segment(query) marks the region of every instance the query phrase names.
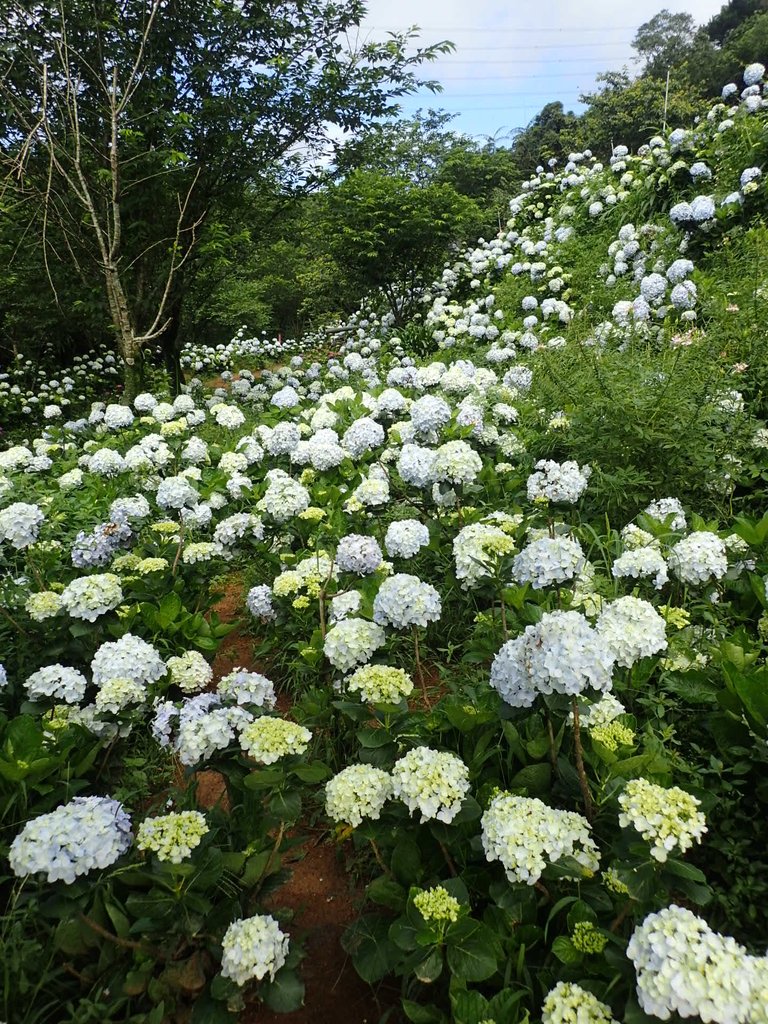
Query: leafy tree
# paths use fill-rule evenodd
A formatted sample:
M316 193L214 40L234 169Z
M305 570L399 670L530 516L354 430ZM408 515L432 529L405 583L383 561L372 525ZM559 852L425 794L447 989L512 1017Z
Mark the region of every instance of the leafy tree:
M358 25L366 9L360 0L73 0L52 4L6 0L0 38L0 153L7 170L6 193L30 212L30 229L39 237L44 264L60 258L79 268L91 286L98 280L107 301L111 326L125 364L127 398L140 388L142 348L150 342L162 343L176 369L184 298L197 269L195 249L212 225L225 223L248 184L258 180L299 144L311 149L323 142L329 123L353 131L394 110L396 98L417 86L416 67L449 47L444 43L406 55L412 31L352 50L345 45L347 31ZM53 224L63 243L57 247L50 230Z
M750 18L754 15L768 11L768 0L731 0L705 25L705 30L709 38L714 42L722 46L731 32L739 28Z
M660 76L666 74L667 69L678 65L685 60L693 44L696 34L696 26L692 15L686 12L672 13L663 8L659 13L638 28L632 44L644 64L644 73Z
M526 128L517 134L512 147L515 160L527 178L539 164L546 163L551 157L560 161L573 149L578 118L570 111L566 112L561 101L547 103Z
M478 213L476 205L448 184L433 182L422 187L403 177L391 176L377 171L360 170L350 175L339 185L327 191L325 221L328 251L361 293L378 289L382 292L397 324L402 324L414 307L417 291L431 281L442 265L451 246L469 234Z

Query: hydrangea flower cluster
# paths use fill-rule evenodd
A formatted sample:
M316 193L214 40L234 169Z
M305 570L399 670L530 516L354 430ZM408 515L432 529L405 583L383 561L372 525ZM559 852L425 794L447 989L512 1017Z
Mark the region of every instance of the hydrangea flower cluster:
M392 522L388 527L385 537L385 546L389 557L413 558L424 547L428 545L430 540L428 528L418 520L409 519Z
M383 645L386 638L384 630L377 624L361 618L351 617L340 621L329 629L326 635L323 648L325 655L334 667L342 672L349 672L358 665L369 661L377 649Z
M248 711L240 707L214 707L199 716L194 715L180 715L177 738L175 745L181 763L187 766L193 766L206 760L219 750L225 749L233 743L236 733L252 721L253 717ZM216 695L203 694L204 697Z
M346 687L349 693L358 693L364 702L372 704L397 704L413 691L413 682L404 670L388 666L375 664L363 666L346 679Z
M62 608L73 618L82 619L89 622L95 622L97 618L118 607L124 598L119 577L111 573L79 577L67 585L61 595Z
M137 849L154 852L160 861L178 864L187 859L209 831L205 816L197 811L182 811L145 819L139 827L137 834Z
M381 550L377 541L373 537L351 534L340 539L337 549L336 558L336 564L340 571L352 573L359 575L369 575L375 572L381 565L383 559Z
M661 522L666 521L668 517L672 517L669 524L670 529L677 532L685 529L687 524L685 513L679 499L668 497L651 502L644 510L645 514Z
M446 922L457 922L461 908L461 903L442 886L438 885L422 891L416 894L413 899L414 905L426 922L434 922L440 924Z
M30 820L12 842L9 854L10 867L16 876L45 873L48 882L62 881L70 885L80 876L93 870L107 868L129 849L132 839L130 818L118 801L105 797L77 797L53 811Z
M613 654L606 649L603 640L580 613L572 611L558 611L544 614L538 623L527 627L521 636L505 643L492 662L490 683L510 706L527 707L532 705L538 694L559 693L575 695L590 687L602 691L609 691L612 682Z
M276 696L273 683L266 677L256 672L249 671L240 667L235 667L226 676L222 677L217 686L217 693L225 700L241 705L246 704L269 708L274 708L276 701Z
M253 979L262 980L267 974L273 981L275 975L286 962L289 945L289 940L271 915L258 915L235 921L227 928L222 941L222 976L230 979L240 986Z
M440 752L425 746L420 746L409 751L395 763L392 770L393 794L412 811L419 810L422 822L435 819L449 824L458 813L470 787L468 769L460 758L448 752Z
M547 994L542 1009L542 1024L619 1024L613 1017L611 1008L591 993L575 983L561 981Z
M139 637L126 633L119 640L102 644L97 650L91 662L91 667L93 682L98 686L113 678L127 678L146 685L159 679L166 673L166 666L156 649Z
M43 698L52 698L71 704L77 704L83 699L88 685L86 678L77 670L57 663L52 665L42 667L28 677L25 683L25 689L30 700L34 701Z
M37 622L41 622L56 616L62 609L62 603L60 595L52 591L41 591L30 596L25 603L25 609L32 619Z
M481 819L482 843L488 861L500 861L510 882L535 885L548 863L557 863L563 856L573 857L588 873L597 872L599 865L598 850L590 834L588 821L579 814L549 807L538 799L502 793L493 798Z
M240 732L240 744L245 753L259 763L269 765L286 756L300 754L305 752L313 734L307 729L285 719L265 715L256 718L244 726Z
M639 546L624 552L613 561L612 572L616 578L653 578L654 587L658 590L662 589L668 581L668 568L665 560L657 548L650 546Z
M167 668L171 682L178 686L185 693L194 693L204 690L213 678L213 670L201 653L192 649L181 655L170 657L167 662Z
M263 622L273 621L276 617L276 613L272 603L272 590L268 585L262 584L252 587L249 591L246 598L246 607L253 617L259 619Z
M439 621L441 613L440 595L434 587L409 574L395 574L382 582L373 604L373 615L375 623L401 629L417 626L426 627L429 622Z
M535 464L535 472L527 478L527 493L529 501L548 501L575 505L586 489L591 471L589 466L579 467L575 461L567 461L560 464L551 460L541 460Z
M332 778L326 785L325 790L327 815L334 821L342 822L353 828L361 824L364 819L379 820L385 802L393 796L393 784L391 776L383 770L367 764L355 764L344 769Z
M727 557L727 550L724 542L716 534L703 531L696 531L683 538L674 545L669 554L669 565L673 573L683 582L690 585L704 584L714 579L722 579L728 570Z
M433 482L440 482L449 483L454 486L464 486L473 483L482 469L482 460L475 450L465 441L458 440L448 442L437 449L434 455L431 474Z
M455 537L453 543L453 551L456 567L456 576L462 583L462 589L470 589L478 585L481 580L489 575L491 570L491 563L495 560L511 553L515 548L514 540L498 526L488 523L475 523L463 527Z
M562 583L575 577L583 570L586 560L580 543L568 537L557 536L541 538L530 543L515 557L512 570L514 578L519 584L530 583L533 589L542 589L547 586Z
M278 523L286 522L309 507L310 503L310 496L305 487L282 470L276 469L267 473L268 486L266 492L257 505L258 509L268 514Z
M619 798L620 810L619 823L621 827L630 826L642 835L644 840L653 844L650 853L653 858L662 863L666 861L670 852L676 848L683 854L696 842L700 842L703 835L707 830L705 816L696 809L701 805L698 799L678 787L665 788L642 778L629 780Z
M647 916L632 934L626 953L636 967L638 1003L646 1013L667 1021L674 1013L682 1017L696 1017L713 1024L762 1024L766 1019L766 994L768 990L768 958L752 956L731 937L714 932L704 921L689 910L673 905Z
M36 541L41 527L45 519L44 512L36 505L21 502L17 502L0 511L0 541L6 541L19 551L28 547Z
M117 715L131 705L145 703L147 695L144 686L132 679L120 678L113 678L103 683L96 696L94 703L94 709L97 714L106 714Z
M650 603L632 596L624 596L605 606L597 620L595 629L615 658L616 664L629 668L638 660L667 650L666 625L662 617Z

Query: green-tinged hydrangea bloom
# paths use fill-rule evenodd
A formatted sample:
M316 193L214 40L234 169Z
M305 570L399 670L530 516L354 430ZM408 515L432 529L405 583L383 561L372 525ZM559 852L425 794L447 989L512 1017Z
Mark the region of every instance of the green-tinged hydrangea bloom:
M139 560L135 567L135 571L141 575L148 575L153 572L166 571L169 567L169 563L166 558L158 557L149 557Z
M344 769L327 783L325 789L327 814L333 820L356 828L366 817L378 821L385 803L393 794L393 784L390 775L383 770L367 764L355 764Z
M159 860L178 864L189 857L209 830L204 815L197 811L183 811L146 819L139 827L137 835L137 847L141 850L147 850L155 853Z
M427 922L457 921L461 906L459 900L449 894L443 886L436 886L418 893L413 901L416 908Z
M136 571L137 567L143 560L133 553L129 552L118 556L112 562L112 568L115 572L126 573L131 573Z
M267 973L273 980L276 973L285 963L289 946L289 939L280 929L277 922L269 915L258 915L253 917L235 921L228 928L222 940L222 976L231 979L240 986L254 978L260 981Z
M62 600L60 596L52 591L43 591L31 595L27 600L25 606L26 611L34 621L41 622L45 620L56 616L60 611L62 607Z
M132 704L141 704L145 702L147 696L145 688L140 682L127 678L116 677L108 680L101 685L94 702L97 713L107 713L118 714Z
M618 799L622 812L619 817L620 827L632 826L648 842L652 843L651 856L662 863L666 861L670 852L677 846L682 854L703 836L707 830L704 815L697 810L701 803L696 798L678 787L664 788L639 777L629 781Z
M588 921L582 921L575 924L571 938L572 943L575 948L581 952L587 954L597 954L601 953L607 944L608 939L600 931L594 924Z
M405 671L393 667L381 665L369 665L360 668L347 679L346 684L348 691L352 693L359 693L362 700L372 704L396 704L409 695L413 690L413 683Z
M635 737L634 731L630 728L616 719L606 725L596 727L590 730L591 737L598 741L611 751L616 751L619 746L630 746L634 743Z
M629 895L629 888L619 877L615 869L608 867L602 874L604 883L610 891L618 895Z
M285 719L268 716L262 716L244 726L240 734L240 743L243 750L252 758L262 764L271 764L288 755L301 754L306 750L312 735L309 730Z
M599 1000L590 992L575 984L560 981L546 996L542 1009L542 1024L619 1024L614 1020L610 1007Z

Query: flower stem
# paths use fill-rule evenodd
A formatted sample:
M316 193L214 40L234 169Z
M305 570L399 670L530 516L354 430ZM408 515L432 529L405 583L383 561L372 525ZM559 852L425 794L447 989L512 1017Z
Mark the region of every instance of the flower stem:
M574 695L572 701L574 746L576 766L580 786L584 801L585 817L591 822L594 817L594 805L588 782L584 765L578 701Z
M423 694L424 700L428 710L431 710L432 706L428 696L426 685L421 662L418 634L418 627L414 626L413 631L415 656L417 675Z

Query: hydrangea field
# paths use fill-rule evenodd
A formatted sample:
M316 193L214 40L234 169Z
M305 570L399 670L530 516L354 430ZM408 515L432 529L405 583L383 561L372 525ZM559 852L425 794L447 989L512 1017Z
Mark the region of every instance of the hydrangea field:
M765 343L768 90L764 66L752 63L699 123L655 137L635 155L618 144L606 165L585 150L539 171L509 203L509 220L497 236L457 255L425 295L415 320L399 328L370 301L350 321L297 342L237 337L227 346L184 350L184 392L172 399L159 383L129 404L115 404L116 358L107 351L41 370L19 358L0 379L0 416L8 425L0 457L0 757L3 1020L17 1024L75 1021L217 1024L250 1013L295 1011L305 1001L303 932L280 906L280 891L309 826L351 864L361 893L360 914L342 935L343 954L371 989L371 1021L380 982L399 992L380 1019L428 1024L630 1024L684 1018L719 1024L768 1024L765 906L768 899L768 593L768 356ZM215 655L233 631L247 638L248 663L215 671ZM197 797L203 771L223 779L221 797L207 806ZM243 591L235 616L222 613L222 596Z

